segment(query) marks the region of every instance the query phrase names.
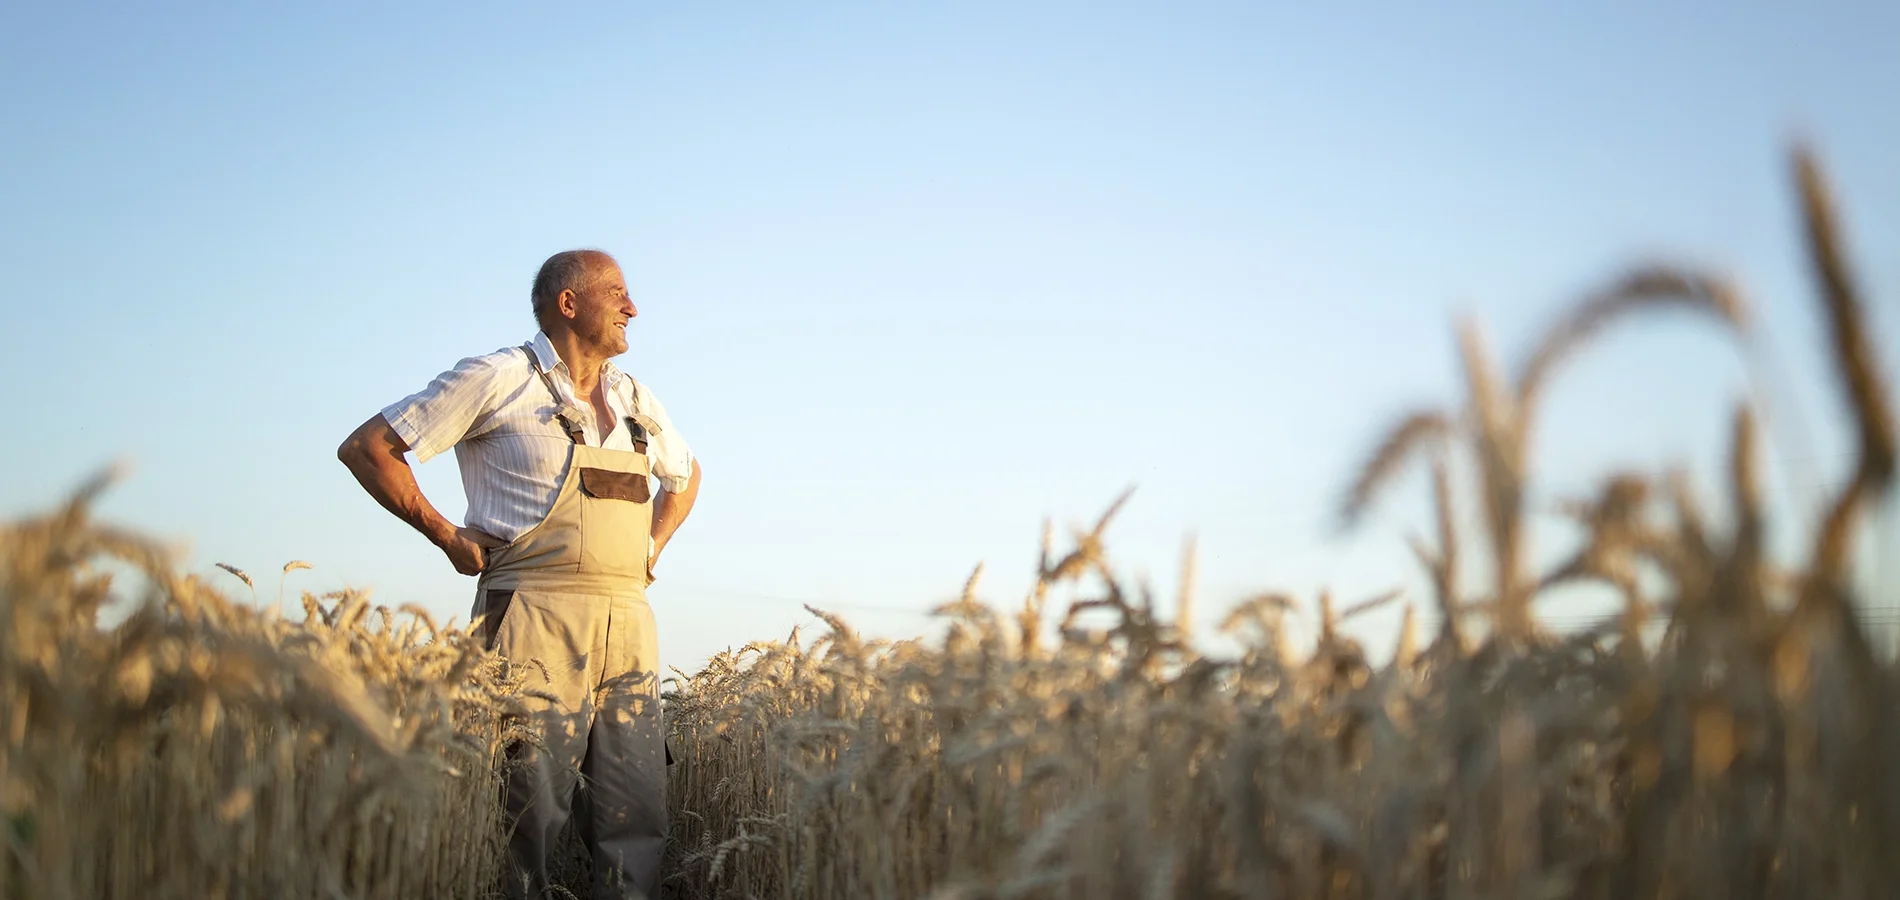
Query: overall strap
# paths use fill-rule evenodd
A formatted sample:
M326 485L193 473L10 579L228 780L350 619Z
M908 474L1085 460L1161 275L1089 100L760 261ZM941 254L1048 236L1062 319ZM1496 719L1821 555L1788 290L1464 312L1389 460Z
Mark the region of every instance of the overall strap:
M556 406L556 416L573 443L583 444L583 431L579 420L570 418L566 411L569 406L560 396L549 374L539 366L538 357L534 352L531 343L525 343L520 347L526 355L531 367L538 375L548 391Z
M650 436L646 428L636 420L635 416L629 415L624 419L635 450L643 454L647 452ZM638 411L639 401L639 389L638 382L629 378L630 385L628 390L632 397L629 408L634 411Z
M626 416L624 421L633 442L634 451L643 454L647 452L648 446L648 436L644 428L631 416Z

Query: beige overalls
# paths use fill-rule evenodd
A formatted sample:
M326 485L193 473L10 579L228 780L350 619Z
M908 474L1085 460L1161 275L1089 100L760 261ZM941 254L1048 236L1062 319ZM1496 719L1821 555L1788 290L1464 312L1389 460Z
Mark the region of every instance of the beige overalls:
M514 823L504 889L508 897L541 897L549 885L548 856L573 807L577 829L592 856L596 898L656 898L666 826L664 741L659 703L656 625L646 598L651 511L645 432L630 418L625 423L635 440L635 453L585 445L577 423L556 412L571 441L569 466L547 517L506 546L488 552L473 611L491 645L515 665L529 667L528 684L560 701L523 697L536 714L547 749L518 744L506 788L507 812ZM527 356L553 397L555 411L568 409L531 351ZM577 793L577 774L586 782Z

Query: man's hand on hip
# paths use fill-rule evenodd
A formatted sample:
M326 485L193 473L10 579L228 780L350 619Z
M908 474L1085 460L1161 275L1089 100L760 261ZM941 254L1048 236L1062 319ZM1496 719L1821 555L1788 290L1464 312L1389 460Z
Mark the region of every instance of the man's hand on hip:
M477 575L486 568L486 551L504 546L507 542L479 530L461 525L438 544L458 573L465 575Z
M677 494L664 489L660 491L655 502L649 538L649 559L647 568L648 584L655 580L654 570L661 553L691 510L696 500L702 476L701 464L695 459L692 464L691 473L686 490Z
M505 545L500 539L474 529L455 526L437 512L421 493L405 457L409 446L380 413L366 420L338 448L337 455L365 489L386 509L410 525L442 550L460 574L476 575L485 569L485 550Z

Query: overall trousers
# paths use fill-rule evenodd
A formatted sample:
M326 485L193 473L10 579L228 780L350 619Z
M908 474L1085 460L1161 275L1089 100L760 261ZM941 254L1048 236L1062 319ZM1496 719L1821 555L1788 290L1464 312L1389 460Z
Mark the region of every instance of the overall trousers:
M666 763L659 694L656 624L645 598L652 510L644 432L630 417L625 422L635 440L635 452L586 445L576 424L557 413L570 439L570 458L556 498L545 519L505 546L488 552L473 611L490 646L528 674L525 685L558 700L524 696L545 747L523 743L512 749L505 809L512 823L503 892L510 898L541 898L550 886L549 855L570 813L592 859L596 900L656 898L667 823L665 796ZM529 358L561 411L563 402L530 350Z

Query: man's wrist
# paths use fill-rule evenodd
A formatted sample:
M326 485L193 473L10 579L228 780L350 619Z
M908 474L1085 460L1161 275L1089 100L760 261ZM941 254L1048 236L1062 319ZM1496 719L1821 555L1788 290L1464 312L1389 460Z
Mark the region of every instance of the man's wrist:
M446 549L458 533L458 529L451 522L438 516L430 520L426 520L417 526L428 540L440 549Z

